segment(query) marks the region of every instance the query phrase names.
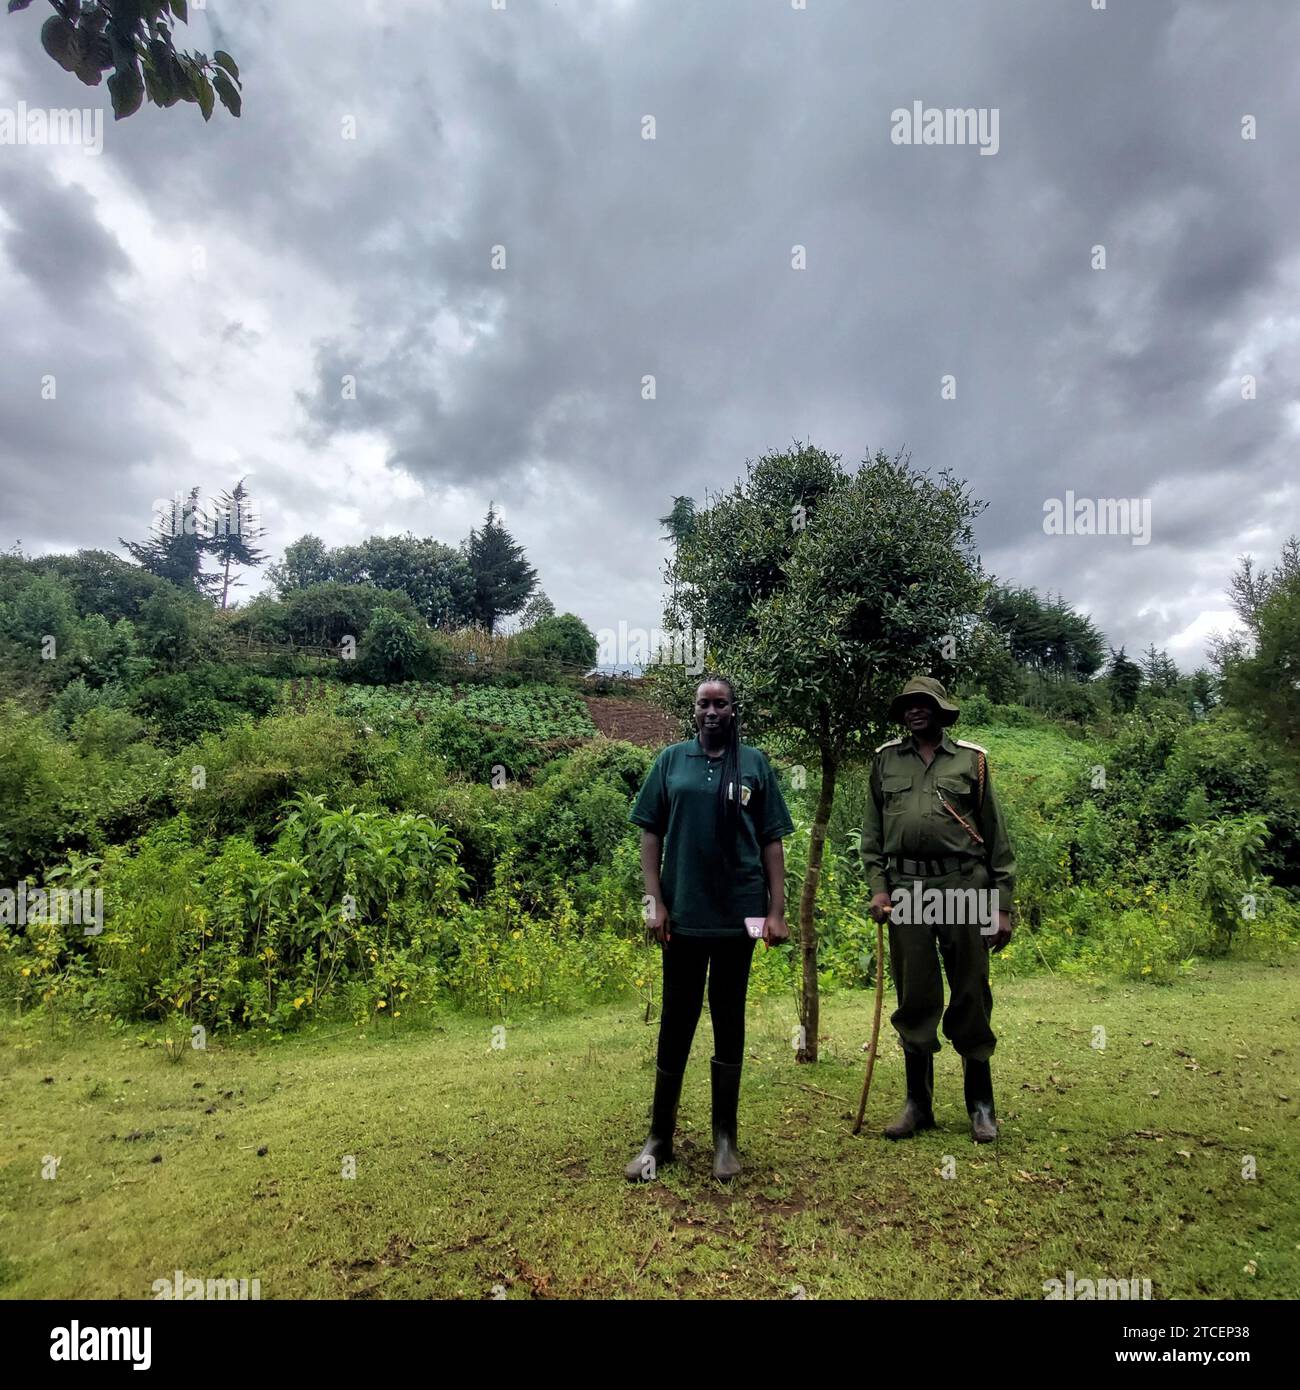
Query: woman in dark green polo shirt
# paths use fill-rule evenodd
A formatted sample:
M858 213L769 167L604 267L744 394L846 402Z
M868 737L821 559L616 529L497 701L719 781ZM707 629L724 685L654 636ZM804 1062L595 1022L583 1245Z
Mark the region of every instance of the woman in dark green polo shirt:
M643 829L641 853L649 929L663 951L663 995L651 1129L645 1144L625 1170L628 1180L652 1180L660 1164L672 1160L672 1141L682 1081L707 984L715 1052L711 1065L714 1176L725 1181L741 1172L736 1143L738 1098L743 1057L745 1004L752 951L759 935L769 947L790 938L784 915L784 863L782 838L794 829L773 770L762 752L741 742L734 687L724 678L707 675L697 688L694 713L697 738L664 748L652 766L629 817Z

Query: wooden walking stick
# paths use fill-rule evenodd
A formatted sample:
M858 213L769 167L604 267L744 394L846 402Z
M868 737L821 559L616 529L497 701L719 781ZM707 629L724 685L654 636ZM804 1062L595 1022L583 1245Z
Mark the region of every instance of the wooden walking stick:
M852 1134L856 1136L861 1131L877 1053L883 997L883 970L884 934L883 921L877 922L876 985L873 1024L866 1074L860 1104ZM892 905L882 909L887 916L892 910Z

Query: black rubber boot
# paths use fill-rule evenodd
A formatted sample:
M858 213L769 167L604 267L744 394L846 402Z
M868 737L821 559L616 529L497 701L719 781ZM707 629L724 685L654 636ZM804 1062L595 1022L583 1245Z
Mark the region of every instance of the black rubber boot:
M625 1168L625 1175L628 1181L652 1181L657 1175L659 1167L674 1160L672 1143L684 1073L672 1074L657 1068L650 1132L640 1152Z
M964 1090L967 1109L970 1116L972 1140L977 1143L994 1142L999 1136L996 1122L990 1062L964 1059Z
M904 1106L896 1118L885 1127L884 1136L893 1140L909 1137L919 1131L934 1128L933 1101L933 1054L905 1049L906 1098Z
M736 1147L738 1104L742 1064L727 1064L711 1059L712 1098L712 1122L714 1146L713 1176L722 1181L730 1181L740 1173L742 1167Z

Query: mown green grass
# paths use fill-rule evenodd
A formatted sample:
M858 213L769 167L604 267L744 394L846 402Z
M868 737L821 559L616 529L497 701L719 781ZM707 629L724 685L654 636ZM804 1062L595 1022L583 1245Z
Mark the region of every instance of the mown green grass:
M753 1007L740 1127L747 1173L729 1190L709 1177L708 1021L702 1020L684 1096L678 1160L654 1186L628 1186L620 1172L644 1135L656 1034L631 1005L506 1025L504 1049L493 1049L490 1022L454 1016L402 1033L346 1029L269 1046L214 1044L173 1064L143 1029L128 1035L12 1023L1 1029L0 1288L6 1297L150 1297L152 1283L179 1268L191 1276L260 1278L263 1298L482 1297L834 1297L1042 1298L1046 1278L1151 1278L1155 1297L1295 1297L1300 1291L1297 1051L1300 968L1243 963L1203 967L1175 989L1086 985L1045 977L997 984L999 1145L976 1149L967 1135L957 1058L946 1047L936 1062L939 1131L896 1145L878 1135L901 1093L901 1059L891 1039L881 1054L863 1137L850 1137L871 1013L869 994L839 995L824 1004L824 1061L802 1069L791 1060L791 1005L773 998ZM62 1158L55 1181L40 1178L43 1155ZM357 1178L341 1177L343 1156L355 1155ZM1257 1178L1242 1178L1244 1156L1254 1156ZM1095 1026L1106 1028L1105 1050L1092 1047Z

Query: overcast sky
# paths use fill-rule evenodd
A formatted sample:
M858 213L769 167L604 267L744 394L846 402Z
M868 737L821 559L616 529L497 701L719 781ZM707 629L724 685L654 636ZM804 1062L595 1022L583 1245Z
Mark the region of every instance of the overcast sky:
M976 528L986 567L1004 580L1061 592L1131 652L1154 640L1187 670L1201 659L1207 633L1231 623L1224 587L1242 552L1271 565L1300 518L1300 356L1299 5L1284 0L913 0L503 0L191 0L183 47L233 53L245 82L242 119L184 104L103 123L103 150L0 144L0 543L36 552L115 544L148 531L153 501L195 484L215 492L247 474L275 551L308 530L336 545L407 530L456 543L496 500L555 604L599 628L660 623L663 516L674 496L727 487L762 453L806 439L854 463L879 448L960 473L989 505ZM45 56L38 37L48 4L0 19L0 109L108 106ZM1044 534L1044 501L1077 497L1150 499L1149 539ZM914 104L986 111L985 145L895 143Z

